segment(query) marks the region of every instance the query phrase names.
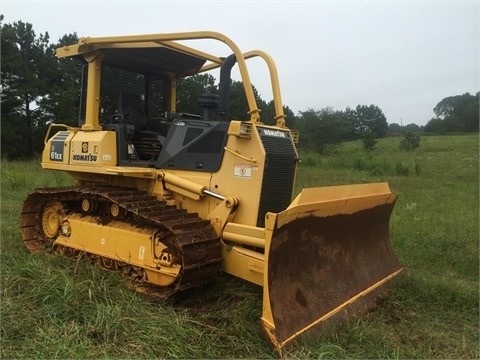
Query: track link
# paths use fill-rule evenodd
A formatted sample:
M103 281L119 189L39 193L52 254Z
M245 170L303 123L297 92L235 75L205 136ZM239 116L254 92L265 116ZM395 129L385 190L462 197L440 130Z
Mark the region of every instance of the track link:
M142 270L126 262L114 260L115 264L111 266L113 260L93 254L86 254L98 264L107 269L115 268L130 279L134 279L137 290L161 297L168 297L180 291L199 286L212 281L221 270L222 257L220 240L214 232L209 221L201 218L195 213L189 213L157 199L140 190L110 186L79 186L75 187L37 189L28 195L23 204L20 220L22 235L25 247L31 252L56 251L71 257L76 257L86 253L59 245L52 246L55 240L45 230L45 223L48 219L43 210L52 203L60 203L67 217L71 214L85 214L89 212L103 225L107 226L112 220L121 221L142 229L148 228L164 245L174 249L175 253L179 254L178 264L181 265L181 270L176 280L170 286L149 286L147 277L141 276ZM82 209L82 202L100 204L93 209ZM113 205L118 211L118 217L114 217L106 209ZM55 222L52 227L57 227Z

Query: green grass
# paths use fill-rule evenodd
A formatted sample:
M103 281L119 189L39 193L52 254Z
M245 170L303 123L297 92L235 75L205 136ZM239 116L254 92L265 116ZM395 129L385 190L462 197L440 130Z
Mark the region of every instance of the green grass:
M303 187L384 181L388 181L399 197L391 218L391 241L396 253L406 270L393 284L391 293L376 310L330 333L308 337L287 353L287 358L479 358L478 295L479 275L479 135L423 137L420 148L409 152L398 150L400 138L380 139L375 152L364 153L361 142L346 143L332 149L326 156L309 153L300 153L303 160L299 168L296 191ZM72 182L66 174L42 171L37 162L2 162L1 179L1 358L271 358L275 356L262 337L259 325L262 292L260 288L226 275L213 285L190 292L175 300L157 301L135 294L116 273L99 270L89 263L64 259L59 256L27 253L23 247L19 230L19 215L22 202L28 192L37 187L67 186Z

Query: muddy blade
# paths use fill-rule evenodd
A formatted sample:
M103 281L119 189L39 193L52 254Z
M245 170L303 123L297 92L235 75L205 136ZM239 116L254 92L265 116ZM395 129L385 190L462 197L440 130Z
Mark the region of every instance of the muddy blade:
M396 197L383 187L379 189L361 186L351 195L339 193L339 199L332 199L331 193L322 201L322 192L310 195L315 198L302 205L302 200L282 213L276 214L270 243L267 249L267 270L264 291L264 311L262 319L265 330L276 348L280 353L283 346L301 334L310 330L330 327L364 312L374 307L376 299L386 290L386 283L401 270L401 266L394 254L389 239L389 219Z

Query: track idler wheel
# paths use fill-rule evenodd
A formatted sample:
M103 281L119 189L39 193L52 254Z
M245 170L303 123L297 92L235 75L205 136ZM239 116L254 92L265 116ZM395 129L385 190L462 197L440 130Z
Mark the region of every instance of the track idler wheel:
M41 222L42 230L46 238L51 239L55 239L58 235L62 225L65 212L63 207L61 203L57 201L49 202L44 208L41 217Z

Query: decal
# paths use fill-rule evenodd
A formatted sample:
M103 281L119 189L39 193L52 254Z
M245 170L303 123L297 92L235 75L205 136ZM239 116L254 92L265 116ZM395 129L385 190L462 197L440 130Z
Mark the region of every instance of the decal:
M82 153L88 153L88 142L82 142Z
M104 161L108 161L112 160L112 156L109 154L104 154L103 153L102 158Z
M64 141L53 141L51 142L50 153L50 160L54 161L58 161L62 162L63 161L64 149Z
M277 130L265 129L261 129L263 135L268 136L276 137L287 138L288 136L286 132L281 131Z
M145 252L145 246L140 246L139 248L138 259L140 260L144 260Z
M75 154L72 156L72 160L75 161L94 162L98 161L97 160L97 155L89 154Z
M251 178L252 166L249 164L235 164L234 169L234 176L240 178Z
M49 157L51 161L56 161L63 162L64 154L65 141L69 134L70 133L65 131L61 131L54 135L52 139L50 147L50 152Z

